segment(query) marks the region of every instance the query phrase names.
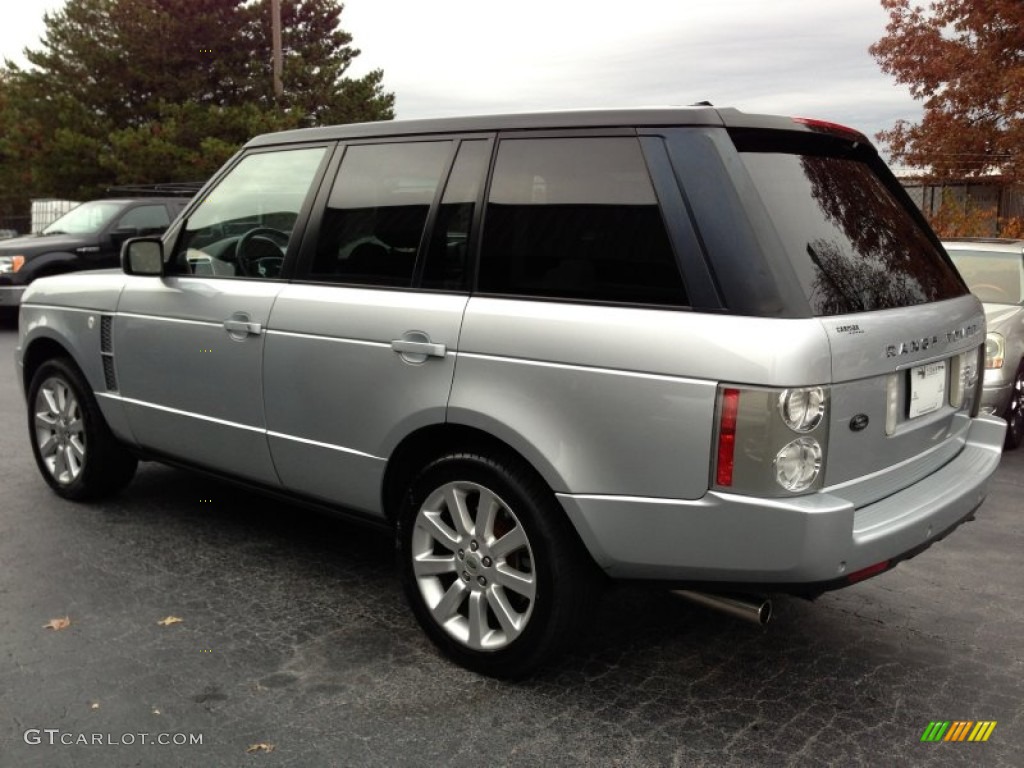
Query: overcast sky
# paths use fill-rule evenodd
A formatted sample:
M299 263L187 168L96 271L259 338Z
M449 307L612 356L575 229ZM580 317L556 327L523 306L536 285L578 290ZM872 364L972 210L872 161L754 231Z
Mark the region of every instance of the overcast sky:
M900 119L919 120L921 107L880 70L866 49L883 34L887 17L876 0L537 0L347 0L341 22L363 53L349 72L356 77L375 67L385 70L385 87L395 93L398 118L586 107L681 105L703 100L748 111L816 117L850 125L872 135ZM64 0L6 0L0 32L0 56L22 62L21 49L38 46L44 10L62 7Z

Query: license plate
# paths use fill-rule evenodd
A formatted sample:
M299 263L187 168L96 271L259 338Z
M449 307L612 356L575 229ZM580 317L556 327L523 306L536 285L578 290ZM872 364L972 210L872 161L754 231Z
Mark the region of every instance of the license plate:
M910 399L908 416L912 419L932 412L939 409L945 403L946 377L946 360L915 367L910 370Z

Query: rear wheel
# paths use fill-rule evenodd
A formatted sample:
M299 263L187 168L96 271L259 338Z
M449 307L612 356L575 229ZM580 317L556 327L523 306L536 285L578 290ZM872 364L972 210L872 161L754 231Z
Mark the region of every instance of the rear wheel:
M534 473L518 461L475 454L449 454L429 464L417 478L400 511L398 532L403 584L414 613L428 635L451 659L475 671L500 677L524 676L568 647L593 604L594 591L593 566L550 490Z
M35 373L28 389L29 429L34 457L42 475L54 491L63 497L75 500L95 499L119 491L133 478L138 460L121 445L111 433L83 376L70 360L57 358L44 363Z
M1005 449L1017 449L1024 440L1024 361L1022 361L1017 371L1012 387L1011 396L1004 417L1008 425L1005 441Z

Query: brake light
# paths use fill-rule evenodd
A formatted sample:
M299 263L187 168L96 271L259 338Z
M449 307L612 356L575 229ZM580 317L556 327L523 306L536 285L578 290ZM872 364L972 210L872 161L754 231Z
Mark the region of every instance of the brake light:
M815 119L798 117L793 117L793 122L803 125L815 131L825 133L840 135L858 141L868 141L865 135L858 130L833 122Z
M716 481L719 486L728 487L732 485L734 466L735 440L740 390L728 388L723 390L720 417L717 459Z

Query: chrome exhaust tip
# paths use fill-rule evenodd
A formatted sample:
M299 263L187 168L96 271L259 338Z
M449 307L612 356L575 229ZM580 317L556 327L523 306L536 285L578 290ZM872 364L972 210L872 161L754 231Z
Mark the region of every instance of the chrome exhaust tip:
M693 603L704 606L749 622L764 625L772 618L772 603L770 599L764 597L714 594L689 590L672 590L673 594L677 595Z

